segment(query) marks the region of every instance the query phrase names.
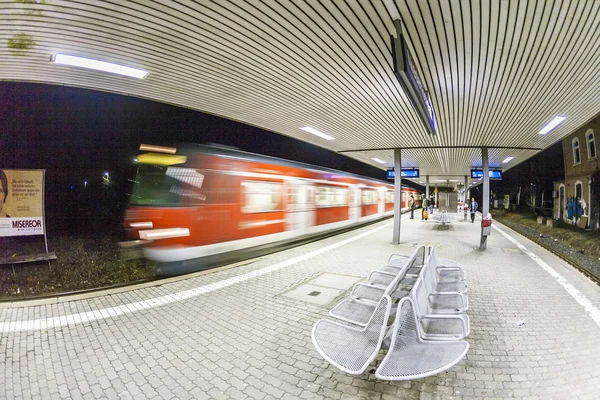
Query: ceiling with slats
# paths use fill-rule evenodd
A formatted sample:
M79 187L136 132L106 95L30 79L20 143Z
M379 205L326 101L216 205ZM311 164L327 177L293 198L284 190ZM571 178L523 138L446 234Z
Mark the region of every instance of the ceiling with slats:
M501 1L433 0L351 0L345 1L203 0L121 1L0 0L0 80L37 82L75 86L130 95L181 106L235 120L315 144L381 168L393 167L393 148L403 147L403 166L421 168L421 175L432 175L441 181L466 175L472 167L481 166L480 150L458 146L490 146L490 166L508 169L547 148L600 113L600 1L507 0ZM431 99L436 118L437 134L429 136L393 73L390 35L395 35L394 18L402 20L409 47ZM149 74L144 80L51 63L56 53L85 57L148 70ZM565 122L544 137L537 132L556 115L566 116ZM300 129L309 126L336 138L329 142ZM515 158L507 164L501 163L508 155ZM384 160L382 165L371 158Z

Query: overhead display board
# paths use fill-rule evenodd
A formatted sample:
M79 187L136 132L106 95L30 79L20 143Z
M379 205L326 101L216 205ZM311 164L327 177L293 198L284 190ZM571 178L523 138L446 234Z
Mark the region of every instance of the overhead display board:
M399 82L411 103L415 108L428 133L432 134L436 134L436 125L434 112L429 95L422 80L419 75L414 60L402 33L401 22L395 19L394 24L396 28L397 36L395 39L392 35L392 52L394 73Z
M489 178L492 180L502 180L502 171L500 170L489 170ZM471 178L475 179L479 179L483 177L483 170L479 169L471 169Z
M408 168L404 169L404 167L401 171L401 177L404 178L419 178L420 176L420 170L415 168ZM387 178L390 179L394 179L395 177L395 171L393 168L387 170Z

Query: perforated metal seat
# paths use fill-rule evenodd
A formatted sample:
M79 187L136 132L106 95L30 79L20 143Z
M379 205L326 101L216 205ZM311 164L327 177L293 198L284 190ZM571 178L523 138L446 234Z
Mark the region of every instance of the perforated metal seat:
M375 375L378 379L395 381L400 380L413 380L437 374L450 368L459 362L466 354L470 345L465 341L425 341L419 337L416 318L412 300L408 297L401 300L393 327L393 332L389 351L377 369Z
M462 281L466 280L466 274L463 266L455 261L451 260L443 259L437 259L435 252L435 249L432 248L429 256L431 260L428 260L429 265L434 267L437 273L439 282L453 282Z
M393 266L399 268L400 268L404 267L411 257L406 255L394 253L395 254L390 255L388 259L387 265Z
M430 305L430 300L422 279L420 278L415 284L410 294L418 324L419 334L421 338L428 340L459 340L468 336L470 332L470 324L469 317L465 314L454 314L450 315L446 314L441 315L434 313Z
M435 271L435 263L431 261L436 254L433 248L421 276L425 290L428 295L428 302L429 312L433 314L458 314L466 312L469 306L468 302L468 298L464 292L466 292L466 284L464 281L454 282L438 282L438 277Z
M357 375L362 374L377 356L387 329L387 323L390 316L391 306L391 298L385 294L378 303L365 328L357 328L327 320L320 320L314 325L312 333L312 340L316 349L323 358L334 366L349 374Z
M422 275L425 280L430 282L434 285L434 289L429 292L442 294L445 293L467 293L467 288L466 283L461 277L454 280L450 280L450 277L446 276L445 280L440 280L438 273L438 267L434 248L432 248ZM459 271L459 268L451 269L451 267L446 267L440 270L452 270Z
M413 264L411 268L407 270L407 274L413 274L418 275L428 255L428 247L424 246L419 246L411 256L407 256L400 254L393 254L388 258L388 262L381 270L387 269L389 271L398 271L402 268L404 268L413 256L417 256L416 257L417 262Z
M367 277L367 282L371 285L383 287L387 287L396 277L400 271L396 272L374 271Z
M391 274L374 272L369 276L370 283L357 283L352 290L351 297L342 301L329 311L329 315L337 319L360 326L366 326L369 317L375 308L377 303L383 295L393 296L395 298L400 298L408 295L408 290L399 290L399 282L405 277L405 271L413 265L418 254L425 254L424 248L421 253L415 252L411 257L408 264L395 275ZM382 285L384 282L390 282L385 286ZM391 276L392 280L389 280Z

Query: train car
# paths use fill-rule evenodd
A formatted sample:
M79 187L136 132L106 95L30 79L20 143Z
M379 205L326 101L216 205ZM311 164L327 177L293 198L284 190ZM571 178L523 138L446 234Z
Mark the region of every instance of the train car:
M279 246L318 235L370 222L393 215L394 187L390 183L338 171L217 146L195 145L182 145L176 148L142 145L140 149L150 151L138 156L138 171L130 204L125 216L125 224L132 237L145 241L144 253L147 258L158 261L158 274L171 275L205 268L275 250ZM402 208L408 208L408 199L414 188L403 190Z

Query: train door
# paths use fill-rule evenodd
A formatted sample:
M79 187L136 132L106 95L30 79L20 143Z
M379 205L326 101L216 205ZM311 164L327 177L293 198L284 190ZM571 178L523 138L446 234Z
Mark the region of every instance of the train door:
M378 191L378 213L379 215L383 215L385 206L385 188L380 188Z
M359 187L353 184L350 188L350 199L349 203L350 211L349 215L350 221L356 222L360 216L361 196L361 192Z
M302 180L290 180L288 188L288 200L286 216L286 230L292 230L301 235L307 233L308 228L315 225L314 204L314 185L309 182Z
M187 189L178 189L180 196L184 196L192 201L197 201L201 203L196 210L195 215L191 216L189 221L194 227L194 238L197 244L207 245L236 239L237 225L237 214L239 207L239 178L227 174L221 171L213 170L199 170L195 171L203 177L199 190L195 191ZM171 191L175 190L172 186Z

